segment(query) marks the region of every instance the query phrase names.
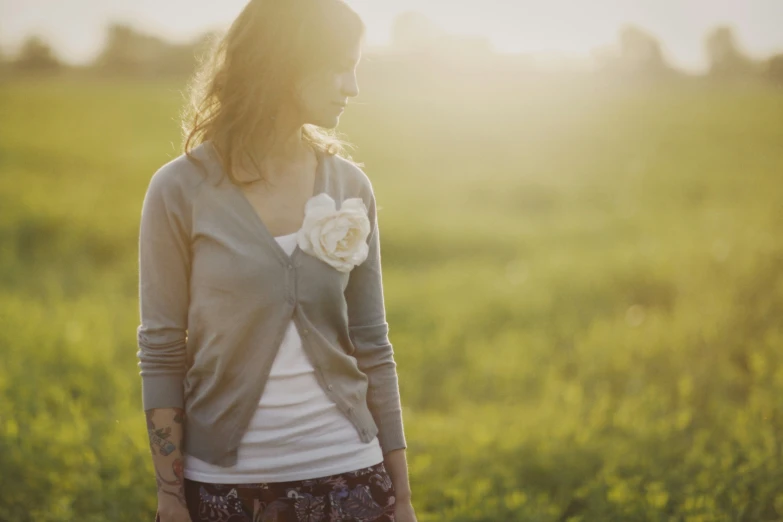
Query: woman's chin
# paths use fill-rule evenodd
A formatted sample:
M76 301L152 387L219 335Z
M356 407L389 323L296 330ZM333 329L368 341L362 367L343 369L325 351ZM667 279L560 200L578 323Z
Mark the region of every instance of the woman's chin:
M339 116L335 116L331 117L320 118L312 123L319 127L327 129L335 128L339 122Z
M305 123L322 128L327 129L335 128L338 124L343 111L322 111L320 112L312 112L309 118L305 118Z

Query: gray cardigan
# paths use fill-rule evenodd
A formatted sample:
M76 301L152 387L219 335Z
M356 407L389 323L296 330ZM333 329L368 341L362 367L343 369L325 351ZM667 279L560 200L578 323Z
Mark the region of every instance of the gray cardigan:
M143 408L185 408L183 451L214 465L229 466L237 463L237 449L264 390L265 383L289 321L293 318L322 389L355 426L362 441L369 443L377 435L383 453L407 447L404 434L397 373L385 315L376 202L371 182L362 170L344 158L319 151L314 195L327 192L340 208L343 199L359 196L366 204L371 227L368 258L349 272L341 272L297 247L290 258L267 229L240 188L226 177L209 142L197 146L192 154L203 163L204 168L183 154L163 166L151 177L141 211L139 249L140 324L137 334Z

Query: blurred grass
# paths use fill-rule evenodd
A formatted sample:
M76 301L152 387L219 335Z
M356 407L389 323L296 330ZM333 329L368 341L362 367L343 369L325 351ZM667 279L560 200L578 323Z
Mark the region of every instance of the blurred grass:
M414 502L421 521L783 520L783 470L780 439L783 401L783 92L762 86L662 85L630 88L586 81L494 83L481 78L375 81L369 76L357 103L346 112L340 128L358 147L355 155L373 181L379 200L387 307L403 399ZM138 218L151 173L177 154L181 83L69 80L19 79L0 85L0 337L3 356L0 379L0 520L153 520L155 482L144 425L136 360Z

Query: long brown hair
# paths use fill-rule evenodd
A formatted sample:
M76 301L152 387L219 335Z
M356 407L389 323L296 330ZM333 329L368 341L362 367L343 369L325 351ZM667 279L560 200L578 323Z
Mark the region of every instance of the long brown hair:
M295 84L302 76L324 70L345 59L352 48L363 40L366 28L359 16L342 0L251 0L223 36L214 35L211 47L202 58L199 66L188 87L189 101L182 115L183 145L185 154L192 159L191 150L208 140L219 157L225 172L235 184L245 184L233 174L234 167L248 160L260 172L255 156L269 149L273 140L274 118L282 101L295 93ZM351 161L345 147L352 147L336 130L305 124L302 129L302 139L316 149L331 155L337 154Z

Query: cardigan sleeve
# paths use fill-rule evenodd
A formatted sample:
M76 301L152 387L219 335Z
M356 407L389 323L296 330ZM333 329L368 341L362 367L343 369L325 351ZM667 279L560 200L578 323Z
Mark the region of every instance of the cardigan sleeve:
M142 206L139 234L139 306L141 322L137 329L138 358L142 385L143 409L148 410L154 408L184 408L184 377L187 370L186 359L187 322L189 303L190 245L190 208L174 163L163 167L152 176Z
M349 335L356 348L354 353L360 370L368 376L368 386L367 403L379 430L378 439L384 455L393 450L407 447L405 438L398 380L392 346L388 337L389 326L386 320L382 280L380 239L375 196L370 188L368 211L371 229L368 239L369 252L365 261L351 270L345 293L348 310Z

